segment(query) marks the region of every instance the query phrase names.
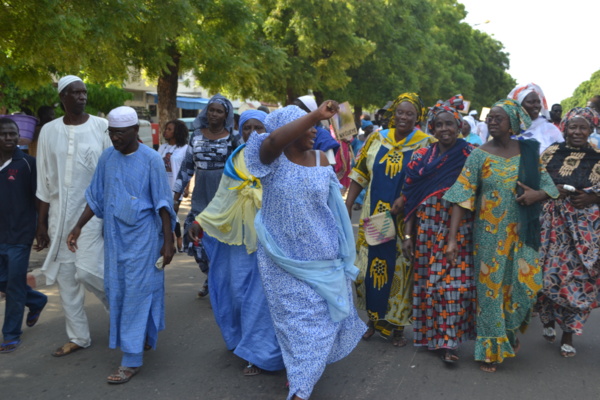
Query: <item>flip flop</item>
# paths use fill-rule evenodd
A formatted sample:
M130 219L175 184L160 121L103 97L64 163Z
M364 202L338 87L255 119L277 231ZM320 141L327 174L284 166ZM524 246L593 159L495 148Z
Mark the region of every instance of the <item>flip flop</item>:
M107 383L112 384L122 384L127 382L140 371L140 367L129 367L119 366L117 372L111 375L107 379ZM112 380L109 378L118 378Z
M42 307L42 308L35 311L29 311L27 315L26 322L26 326L31 327L33 327L38 321L42 311L43 311L44 307Z
M21 343L21 339L17 339L10 342L5 342L0 345L0 353L10 353L14 351L18 348Z
M62 357L68 355L81 349L83 349L84 348L72 342L69 342L64 345L60 347L54 352L53 351L52 356L57 357Z

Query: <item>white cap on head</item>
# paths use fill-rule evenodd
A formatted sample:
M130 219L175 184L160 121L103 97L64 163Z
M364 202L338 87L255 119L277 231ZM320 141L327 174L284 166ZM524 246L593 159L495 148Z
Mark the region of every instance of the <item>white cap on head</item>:
M61 78L58 83L58 92L59 94L70 84L74 82L79 81L83 82L82 79L76 76L72 75L68 75Z
M311 112L317 110L318 108L317 104L314 97L310 95L306 95L298 98Z
M473 116L478 114L478 111L476 110L471 110L468 114L468 115Z
M137 113L132 107L126 106L120 106L110 111L107 116L109 127L118 128L130 127L139 123Z

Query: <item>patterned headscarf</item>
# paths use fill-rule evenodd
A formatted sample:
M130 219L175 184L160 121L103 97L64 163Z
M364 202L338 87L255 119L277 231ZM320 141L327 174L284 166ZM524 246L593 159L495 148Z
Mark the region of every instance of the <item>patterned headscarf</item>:
M570 120L576 117L580 117L585 119L590 125L592 129L600 127L600 117L598 113L593 109L589 107L581 108L583 107L575 107L568 112L563 118L561 122L559 127L562 133L566 133L567 126Z
M258 110L248 110L243 112L240 116L239 123L239 128L240 134L242 130L244 125L248 120L253 119L257 120L264 124L266 118L268 114L262 111Z
M495 103L492 107L499 107L503 109L508 115L510 119L510 123L512 131L514 135L519 135L523 131L527 130L531 125L531 119L529 115L525 109L521 106L519 102L511 99L502 99Z
M506 96L510 99L518 101L520 103L522 103L526 96L533 92L537 93L540 98L541 102L541 109L540 114L548 120L550 120L549 110L547 101L545 96L541 88L537 84L533 83L529 83L522 85L518 85Z
M453 108L445 104L438 103L430 109L428 115L428 132L434 132L434 122L436 117L441 114L445 112L452 114L457 124L459 130L459 134L464 122L462 117L459 112L458 112Z
M270 133L279 128L301 117L307 113L297 106L293 105L289 105L287 106L276 110L269 114L265 119L264 124L266 129Z
M417 116L416 123L418 123L424 119L426 114L426 110L423 102L419 96L415 93L411 93L407 92L400 95L398 97L386 111L384 115L384 119L389 119L388 128L395 128L395 111L398 105L405 101L410 103L416 108Z
M233 133L234 123L234 112L232 104L228 99L223 96L219 94L215 94L209 101L208 103L198 116L197 116L192 125L194 132L208 127L208 122L207 115L209 106L214 103L221 104L225 109L226 114L227 114L224 125L226 130L231 133Z

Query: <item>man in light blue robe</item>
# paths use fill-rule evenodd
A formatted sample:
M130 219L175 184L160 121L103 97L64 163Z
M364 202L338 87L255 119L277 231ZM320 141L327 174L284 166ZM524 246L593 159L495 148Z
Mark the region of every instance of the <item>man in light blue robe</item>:
M172 194L161 157L153 150L137 141L138 121L136 111L129 107L118 107L108 114L109 126L108 131L114 147L104 151L99 161L91 183L86 192L87 205L75 227L68 236L67 243L71 251L76 251L78 238L82 228L93 215L104 220L105 260L105 288L110 307L110 329L109 348L120 347L123 353L122 362L116 373L107 378L108 383L125 383L138 372L143 362L143 351L156 347L158 332L164 328L164 275L163 266L169 264L174 253L172 234L175 225L176 217L173 209Z

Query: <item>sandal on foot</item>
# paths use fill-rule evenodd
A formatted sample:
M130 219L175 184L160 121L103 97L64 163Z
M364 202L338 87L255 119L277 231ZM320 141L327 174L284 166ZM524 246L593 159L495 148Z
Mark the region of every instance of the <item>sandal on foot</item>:
M206 297L209 293L208 281L206 281L200 291L198 291L197 296L198 298L202 298Z
M497 364L495 363L490 363L482 362L480 366L480 370L481 370L488 373L492 373L496 372L497 368Z
M10 353L14 351L18 348L21 343L21 342L20 338L9 342L5 342L0 345L0 353Z
M543 336L547 342L548 341L550 343L554 343L556 338L556 332L554 328L552 327L544 327L543 330Z
M33 311L29 311L26 318L26 326L31 327L33 327L38 321L42 311L44 307L41 307L43 308Z
M519 352L521 345L519 339L517 338L513 347L513 351L515 354L515 355Z
M456 362L460 359L459 358L457 354L456 351L452 350L446 349L441 356L442 361L446 363L450 363L451 364Z
M119 366L119 367L116 373L111 375L107 378L107 383L112 384L122 384L127 382L140 371L140 367L129 367Z
M368 329L366 331L362 336L363 341L364 340L367 340L373 336L375 332L374 322L373 321L369 321L367 325Z
M405 337L404 338L403 330L394 330L392 333L392 345L396 347L403 347L407 345L407 341Z
M566 344L562 344L561 347L561 355L566 358L573 357L576 355L576 350L572 345Z
M259 375L262 371L262 369L251 363L247 363L249 364L244 368L243 373L244 376L252 376Z
M52 356L57 357L62 357L68 355L81 349L83 349L84 348L72 342L69 342L64 345L60 347L54 352L53 351Z

